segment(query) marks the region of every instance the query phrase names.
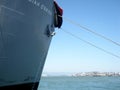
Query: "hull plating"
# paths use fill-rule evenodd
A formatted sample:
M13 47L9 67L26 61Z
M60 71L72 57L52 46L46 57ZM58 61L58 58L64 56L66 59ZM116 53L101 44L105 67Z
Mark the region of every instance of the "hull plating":
M0 87L7 86L13 86L17 84L21 84L34 83L39 82L42 71L47 53L48 51L51 40L50 32L52 32L54 31L53 22L53 0L0 0Z

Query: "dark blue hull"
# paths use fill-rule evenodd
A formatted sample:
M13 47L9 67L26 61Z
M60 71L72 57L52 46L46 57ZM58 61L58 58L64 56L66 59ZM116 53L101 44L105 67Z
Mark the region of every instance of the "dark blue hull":
M52 37L52 33L54 32L54 24L53 26L54 17L53 10L54 12L53 0L0 0L0 90L4 90L5 88L9 90L16 90L21 87L21 90L36 90L37 87L40 80L41 75L45 61L46 57L49 47ZM16 89L14 87L16 86Z
M37 90L39 83L40 82L36 83L26 83L22 84L12 85L8 86L10 85L6 86L0 87L0 90Z

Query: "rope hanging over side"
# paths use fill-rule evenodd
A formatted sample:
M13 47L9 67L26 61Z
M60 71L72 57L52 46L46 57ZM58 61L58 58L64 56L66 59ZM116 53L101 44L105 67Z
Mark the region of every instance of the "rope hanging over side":
M97 46L92 43L82 39L79 37L69 32L62 28L61 27L62 31L63 31L68 34L75 38L80 40L96 48L108 54L120 59L120 56L117 55L102 48Z
M120 46L120 43L116 42L109 38L98 33L90 29L83 26L78 23L67 18L59 15L59 17L63 17L65 20L74 25L79 27L80 28L81 28L89 32L93 33L93 34L102 38L118 46Z

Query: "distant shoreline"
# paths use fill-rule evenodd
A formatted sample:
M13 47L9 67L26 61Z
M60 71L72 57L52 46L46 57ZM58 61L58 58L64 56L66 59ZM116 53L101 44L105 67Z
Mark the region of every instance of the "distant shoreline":
M43 72L42 77L53 77L54 76L59 77L63 76L64 78L64 76L71 77L80 77L89 76L94 77L98 77L109 76L107 77L116 76L120 76L120 72L100 72L94 71L92 72L85 72L73 73L75 74L71 73L44 73Z
M82 72L74 74L72 75L76 77L81 76L90 76L97 77L100 76L98 77L103 76L110 76L108 77L113 76L120 76L120 72L100 72L94 71L96 72Z

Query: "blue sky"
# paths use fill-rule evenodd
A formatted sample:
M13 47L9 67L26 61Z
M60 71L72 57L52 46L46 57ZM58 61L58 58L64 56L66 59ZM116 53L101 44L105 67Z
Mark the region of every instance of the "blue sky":
M56 29L56 34L53 38L50 46L48 54L43 71L46 72L79 72L98 71L111 71L120 72L120 58L115 57L104 52L70 35L66 33L60 29ZM120 42L120 0L68 0L56 0L63 9L64 10L63 17L65 17L74 21L80 24L81 25L86 27L111 39L116 42ZM107 41L102 38L95 35L81 28L70 23L64 19L63 18L64 22L63 23L62 28L71 33L83 39L92 43L97 46L115 54L119 56L120 56L120 46L115 45L112 43Z

